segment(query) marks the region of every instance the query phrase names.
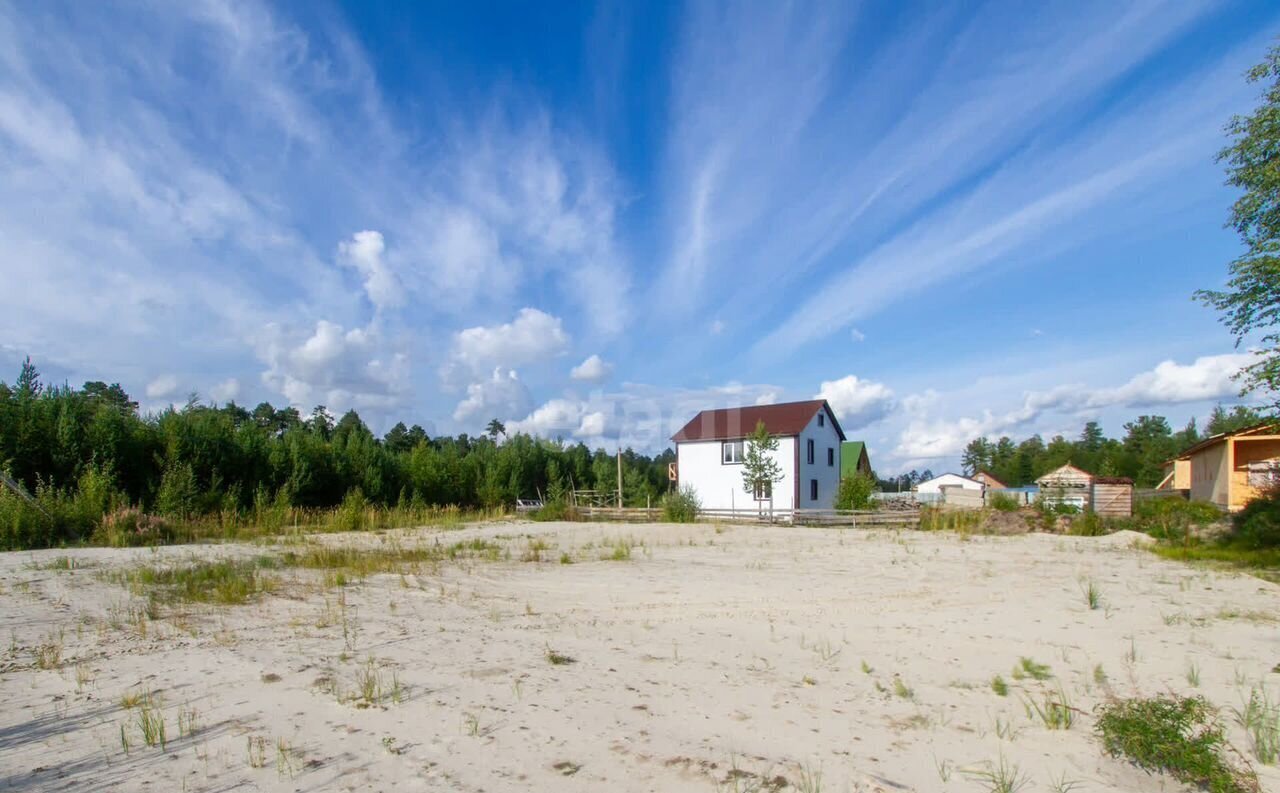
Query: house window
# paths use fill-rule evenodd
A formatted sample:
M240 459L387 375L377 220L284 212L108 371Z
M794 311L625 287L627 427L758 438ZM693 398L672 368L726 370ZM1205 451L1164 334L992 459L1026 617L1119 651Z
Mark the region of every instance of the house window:
M813 439L807 439L807 463L811 465L815 463L815 443Z
M744 457L744 441L728 441L722 443L722 464L742 464Z
M834 467L834 448L829 447L827 457L828 462L827 463L829 467Z
M825 414L819 412L818 419L818 426L821 427L825 426Z
M756 483L754 489L754 500L761 501L770 500L772 497L771 488L773 483L766 481Z
M818 501L818 480L814 479L810 479L810 500L814 501Z

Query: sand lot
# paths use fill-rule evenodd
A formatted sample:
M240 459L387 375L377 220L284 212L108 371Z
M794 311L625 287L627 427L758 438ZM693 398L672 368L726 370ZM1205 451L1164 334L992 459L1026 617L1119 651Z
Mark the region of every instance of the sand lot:
M1180 786L1104 756L1092 731L1091 708L1110 695L1199 692L1227 710L1261 682L1280 695L1280 587L1254 578L1185 567L1132 547L1136 535L988 537L781 527L498 523L464 529L325 536L325 544L450 543L484 537L504 545L503 558L447 561L406 575L386 574L327 588L314 570L280 569L278 591L248 605L167 608L147 618L142 600L108 575L129 566L283 552L285 545L227 545L125 550L91 549L0 554L0 790L230 791L235 790L689 791L794 789L832 791L985 791L981 770L1002 762L1027 777L1027 792L1075 781L1075 791L1175 791ZM1080 713L1069 730L1050 730L1026 705L1061 690ZM166 747L146 745L140 720L147 694L166 731ZM1043 682L1012 674L1023 656L1050 668ZM1280 769L1257 766L1264 789L1280 790ZM1248 753L1246 736L1224 709L1233 743ZM1099 609L1087 604L1088 580L1102 593ZM999 673L1011 690L999 697L989 683ZM54 569L66 557L77 569Z

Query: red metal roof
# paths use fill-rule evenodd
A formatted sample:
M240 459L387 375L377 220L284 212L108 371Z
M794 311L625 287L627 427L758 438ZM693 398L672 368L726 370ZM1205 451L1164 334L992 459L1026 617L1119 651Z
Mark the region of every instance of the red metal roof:
M671 438L678 442L739 439L749 436L755 429L757 423L763 421L770 434L777 436L794 436L800 433L820 410L824 410L841 440L845 440L845 435L825 399L757 406L739 407L701 411Z

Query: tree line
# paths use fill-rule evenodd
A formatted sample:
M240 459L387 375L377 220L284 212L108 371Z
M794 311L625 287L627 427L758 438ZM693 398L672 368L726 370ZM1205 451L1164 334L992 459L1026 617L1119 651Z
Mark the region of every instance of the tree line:
M490 422L487 434L430 437L421 426L400 423L378 438L353 409L337 419L322 405L305 417L292 407L278 408L264 401L251 410L234 403L207 406L194 397L183 407L145 415L120 385L94 381L80 387L45 386L28 358L13 386L0 381L0 467L32 493L49 489L73 491L88 472L102 480L131 504L149 512L180 518L223 510L246 510L256 503L281 499L296 507L325 508L337 506L355 489L372 505L451 505L482 508L513 504L517 498L561 499L571 488L617 491L617 460L610 451L506 432L500 421ZM672 450L650 457L628 449L622 453L624 504L642 506L668 491L667 464L676 458Z
M1232 432L1258 423L1264 419L1255 409L1245 406L1236 406L1229 410L1220 405L1215 408L1201 433L1194 418L1180 430L1174 431L1164 416L1144 415L1124 425L1125 434L1120 438L1107 437L1097 422L1091 421L1085 424L1079 436L1073 440L1057 434L1047 442L1038 434L1016 443L1007 436L994 440L984 437L972 440L961 455L964 471L968 476L984 470L1009 487L1031 485L1039 477L1060 466L1069 463L1096 475L1130 477L1140 489L1155 487L1165 476L1165 463L1204 438L1224 432Z

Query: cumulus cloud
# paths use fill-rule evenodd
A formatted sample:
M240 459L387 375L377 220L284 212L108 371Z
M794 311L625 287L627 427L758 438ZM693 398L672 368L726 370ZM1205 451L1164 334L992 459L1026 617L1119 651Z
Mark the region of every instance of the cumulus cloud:
M230 378L216 384L211 388L210 395L217 402L223 403L231 401L235 399L240 395L241 385L237 378Z
M893 391L882 383L861 379L854 375L848 375L837 380L822 382L816 398L827 400L845 429L855 429L871 424L887 415L893 405Z
M175 376L169 374L165 374L157 377L151 381L146 385L145 392L148 399L165 399L173 397L179 391L179 382Z
M268 367L261 376L264 384L283 395L290 404L304 408L323 403L334 411L350 408L385 410L404 404L408 390L408 360L405 354L389 350L375 327L345 329L339 324L326 320L319 320L312 331L298 331L273 323L267 325L256 339L256 355Z
M528 410L531 400L528 389L520 380L515 370L496 367L488 378L469 384L464 399L457 405L453 414L454 420L460 422L471 420L492 418L505 419L524 414Z
M592 354L580 364L572 369L570 375L571 379L593 383L601 383L608 379L612 372L613 366L607 363L596 354Z
M480 326L463 329L455 334L451 356L452 362L470 372L485 371L495 366L512 367L546 361L562 353L569 342L569 336L563 329L561 319L534 308L525 307L519 311L513 321L495 326Z
M404 300L404 291L395 274L388 265L384 257L386 248L383 236L379 231L367 230L355 233L350 240L339 243L339 259L344 265L356 270L363 277L365 291L371 303L378 309L392 308L401 305Z

